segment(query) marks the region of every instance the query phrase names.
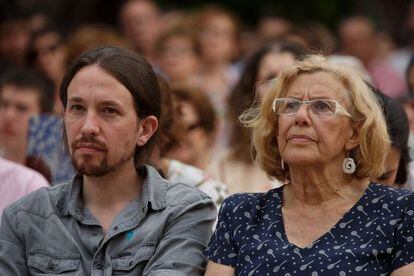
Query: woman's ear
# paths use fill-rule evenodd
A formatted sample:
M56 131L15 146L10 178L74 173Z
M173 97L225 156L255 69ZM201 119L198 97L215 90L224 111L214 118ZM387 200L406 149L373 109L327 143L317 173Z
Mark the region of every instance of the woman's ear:
M359 145L359 135L361 127L361 125L360 124L356 124L350 127L352 128L349 131L348 137L347 141L345 145L345 149L348 151L351 150Z
M138 131L137 143L136 141L137 146L142 146L146 144L147 142L153 135L156 131L158 127L158 119L154 116L149 116L142 119L141 119L139 124Z

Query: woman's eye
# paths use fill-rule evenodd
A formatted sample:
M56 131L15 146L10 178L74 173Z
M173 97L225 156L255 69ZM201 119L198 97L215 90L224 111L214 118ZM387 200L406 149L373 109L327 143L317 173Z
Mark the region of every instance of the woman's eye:
M316 109L321 111L326 110L331 110L331 105L330 107L329 103L322 101L316 101L313 103L313 107Z
M283 109L289 111L294 111L298 109L299 105L299 103L297 102L293 102L294 101L290 102L287 102Z

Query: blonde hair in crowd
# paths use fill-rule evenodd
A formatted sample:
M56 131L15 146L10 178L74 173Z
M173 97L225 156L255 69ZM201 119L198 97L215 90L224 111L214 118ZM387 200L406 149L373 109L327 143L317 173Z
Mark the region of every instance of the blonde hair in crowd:
M338 78L346 89L346 92L341 95L348 105L348 111L352 117L352 124L359 129L358 137L359 145L350 151L350 155L354 158L357 168L353 175L358 178L368 177L373 179L383 174L385 170L384 163L390 147L390 141L384 117L375 94L367 85L357 73L346 67L329 63L325 57L318 55L310 55L280 73L274 86L265 96L261 105L258 109L250 109L239 117L245 126L252 128L253 146L256 153L256 161L265 171L271 177L283 182L290 182L289 169L282 169L281 158L277 143L278 127L278 118L272 109L272 103L275 98L284 97L290 86L299 75L320 72L327 72Z

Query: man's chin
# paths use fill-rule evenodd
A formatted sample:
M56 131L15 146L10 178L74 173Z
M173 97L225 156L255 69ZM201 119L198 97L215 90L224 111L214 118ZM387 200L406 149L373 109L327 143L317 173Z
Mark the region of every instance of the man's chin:
M108 175L109 170L108 166L104 164L94 165L96 164L86 163L80 163L82 164L76 163L74 165L75 169L81 174L88 176L94 177L98 177L105 176L107 173Z

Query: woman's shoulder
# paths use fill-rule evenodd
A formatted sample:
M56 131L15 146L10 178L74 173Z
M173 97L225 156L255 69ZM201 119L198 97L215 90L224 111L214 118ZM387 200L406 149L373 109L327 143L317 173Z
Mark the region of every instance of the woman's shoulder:
M395 199L400 199L397 201L400 201L402 197L407 198L411 198L414 196L414 192L406 189L400 189L385 185L372 182L368 187L371 191L372 192L372 196L374 196L378 195L384 197L382 198Z
M402 208L407 206L414 207L414 192L408 190L402 189L398 189L396 188L375 183L371 183L368 188L370 192L370 203L385 203L389 206L394 208L391 209L398 210L402 210Z

